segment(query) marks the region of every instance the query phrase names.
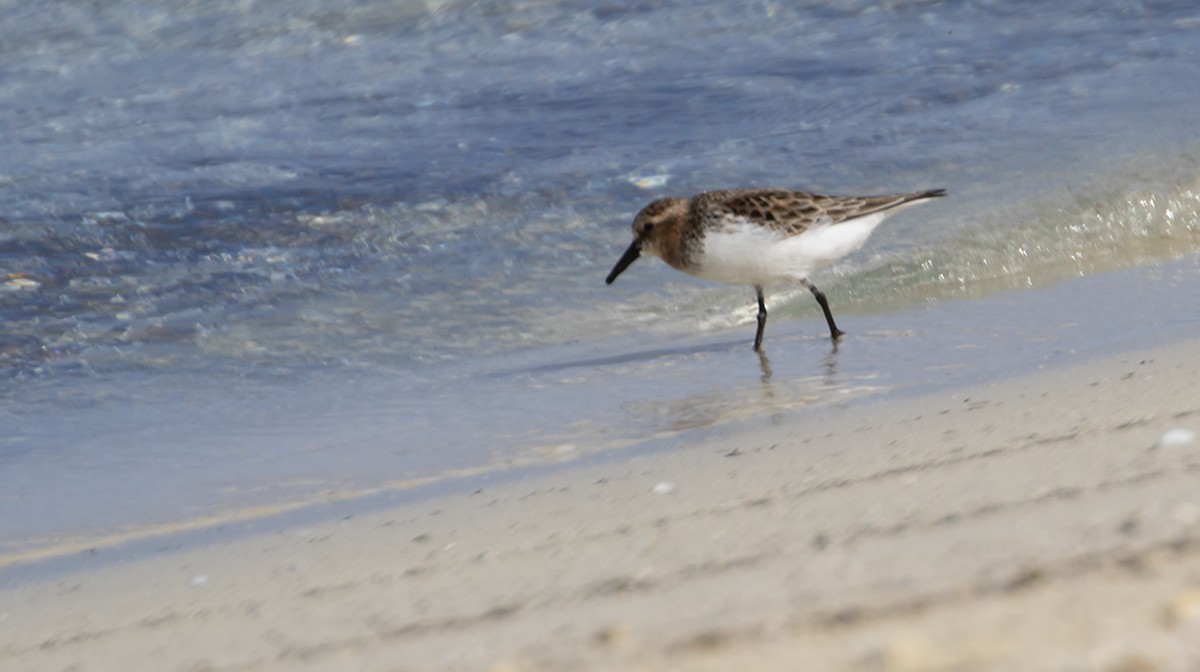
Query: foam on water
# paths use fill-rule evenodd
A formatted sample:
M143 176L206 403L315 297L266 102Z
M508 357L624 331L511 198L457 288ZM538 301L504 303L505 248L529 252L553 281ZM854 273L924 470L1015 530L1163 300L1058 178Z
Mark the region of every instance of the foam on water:
M664 334L720 329L752 319L748 290L692 281L647 258L611 289L599 282L628 236L620 220L551 202L531 203L529 199L467 199L406 205L372 206L322 215L302 214L244 229L222 221L222 244L181 253L155 241L155 229L119 213L98 213L87 220L88 235L55 240L46 234L26 245L59 248L57 256L30 254L11 261L12 279L0 286L10 307L7 359L11 375L83 372L115 367L142 369L340 366L361 367L440 361L639 330ZM1080 275L1177 258L1200 251L1200 189L1192 182L1156 188L1113 188L1084 195L1057 194L986 210L947 200L887 221L864 252L816 277L842 311L860 312L930 300L977 297L995 291L1033 287ZM806 292L779 286L773 298L784 310L812 311ZM903 241L903 235L924 229L936 233ZM51 266L70 255L70 267ZM236 251L221 251L240 237Z
M999 291L1042 287L1058 281L1123 268L1172 260L1200 253L1200 183L1193 178L1185 182L1157 188L1129 188L1128 184L1085 194L1022 202L985 212L977 226L937 243L917 245L898 253L880 255L866 262L874 266L843 270L846 298L859 310L872 310L890 304L977 297Z

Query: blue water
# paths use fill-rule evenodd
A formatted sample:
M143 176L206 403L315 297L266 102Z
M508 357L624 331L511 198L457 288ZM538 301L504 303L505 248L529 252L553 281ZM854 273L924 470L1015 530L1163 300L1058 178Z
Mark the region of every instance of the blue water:
M989 300L1125 268L1154 266L1200 252L1200 131L1200 10L1191 2L1050 3L926 2L751 3L672 2L625 6L578 2L88 2L30 3L0 0L0 497L0 536L11 550L279 502L343 496L413 479L500 470L631 446L699 426L922 384L939 352L915 345L920 326L888 327L888 316L957 300ZM730 186L789 186L841 194L947 187L952 197L890 219L863 250L814 280L828 292L844 328L865 327L858 360L844 347L833 379L811 299L802 289L778 288L767 334L774 405L745 404L768 372L748 350L753 312L749 290L696 282L647 259L606 288L602 279L627 243L631 215L652 198ZM1035 333L1043 324L1020 310L971 312L946 314L981 323L957 346L980 346L1000 332ZM1071 336L1080 348L1104 348L1120 335L1099 327ZM887 373L879 365L908 358L920 361Z

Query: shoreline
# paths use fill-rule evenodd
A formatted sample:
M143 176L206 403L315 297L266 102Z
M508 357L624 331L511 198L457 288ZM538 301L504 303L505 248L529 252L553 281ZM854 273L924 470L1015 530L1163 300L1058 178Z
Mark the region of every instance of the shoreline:
M170 479L197 472L206 480L221 478L222 472L287 493L284 481L307 472L308 493L244 498L244 505L195 508L184 516L150 505L154 517L76 531L50 528L40 535L9 534L0 553L0 588L153 556L162 547L184 548L223 543L277 528L306 526L510 482L638 459L712 437L752 433L780 419L821 422L828 414L905 400L1080 363L1145 345L1163 345L1194 338L1197 330L1179 309L1178 296L1200 290L1200 257L1097 275L1045 288L849 319L855 328L840 357L828 351L827 339L812 337L809 320L786 320L762 365L745 350L742 330L672 344L577 360L553 351L548 363L528 357L508 363L512 370L502 376L485 370L473 382L494 385L474 394L479 400L525 384L537 390L495 404L477 430L451 429L476 440L455 450L470 460L448 461L433 449L445 466L436 471L406 471L388 457L402 441L405 416L391 417L390 405L366 406L354 397L388 400L396 396L388 381L321 389L323 396L293 397L288 402L314 408L336 403L318 434L283 431L263 434L264 420L242 432L232 423L213 439L196 432L184 452L168 430L143 436L141 441L167 446L193 466L151 476L158 490L170 489ZM506 404L523 413L506 426L515 429L534 407L551 417L578 417L562 431L510 433L499 442L486 440L486 431L505 427L490 420L506 411ZM247 462L228 460L260 450L289 457L286 471L243 472ZM53 499L57 518L66 519L79 500L95 508L102 486L92 491L58 493ZM336 471L376 463L377 478L356 480ZM196 428L205 427L205 408L174 410ZM36 530L36 507L26 502L16 525ZM239 446L243 433L265 438ZM316 426L315 418L304 417L303 427ZM142 410L137 425L151 418Z
M585 466L299 528L286 528L0 590L0 662L14 669L105 669L103 661L124 660L135 669L360 669L530 670L573 669L726 669L736 663L760 669L923 669L958 666L973 669L1058 669L1068 661L1093 669L1189 669L1200 663L1200 581L1200 443L1157 444L1168 430L1200 431L1200 401L1193 392L1200 369L1200 341L1191 340L953 390L829 409L818 424L809 413L755 428L717 431L669 450Z

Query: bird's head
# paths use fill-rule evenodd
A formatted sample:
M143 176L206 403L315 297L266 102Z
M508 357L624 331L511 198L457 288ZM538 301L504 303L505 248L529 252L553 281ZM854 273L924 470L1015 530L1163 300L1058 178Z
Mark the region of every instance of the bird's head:
M686 217L687 201L681 198L666 198L654 201L643 208L637 215L632 223L633 241L606 278L606 284L610 284L631 264L643 253L653 256L663 257L659 242L666 239L669 230L681 225Z

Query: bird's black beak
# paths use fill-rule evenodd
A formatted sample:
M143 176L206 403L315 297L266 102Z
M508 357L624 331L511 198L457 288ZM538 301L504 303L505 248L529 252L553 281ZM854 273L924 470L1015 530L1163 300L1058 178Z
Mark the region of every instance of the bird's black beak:
M641 241L635 239L624 253L605 280L606 284L612 284L617 277L619 275L640 256L641 250Z

